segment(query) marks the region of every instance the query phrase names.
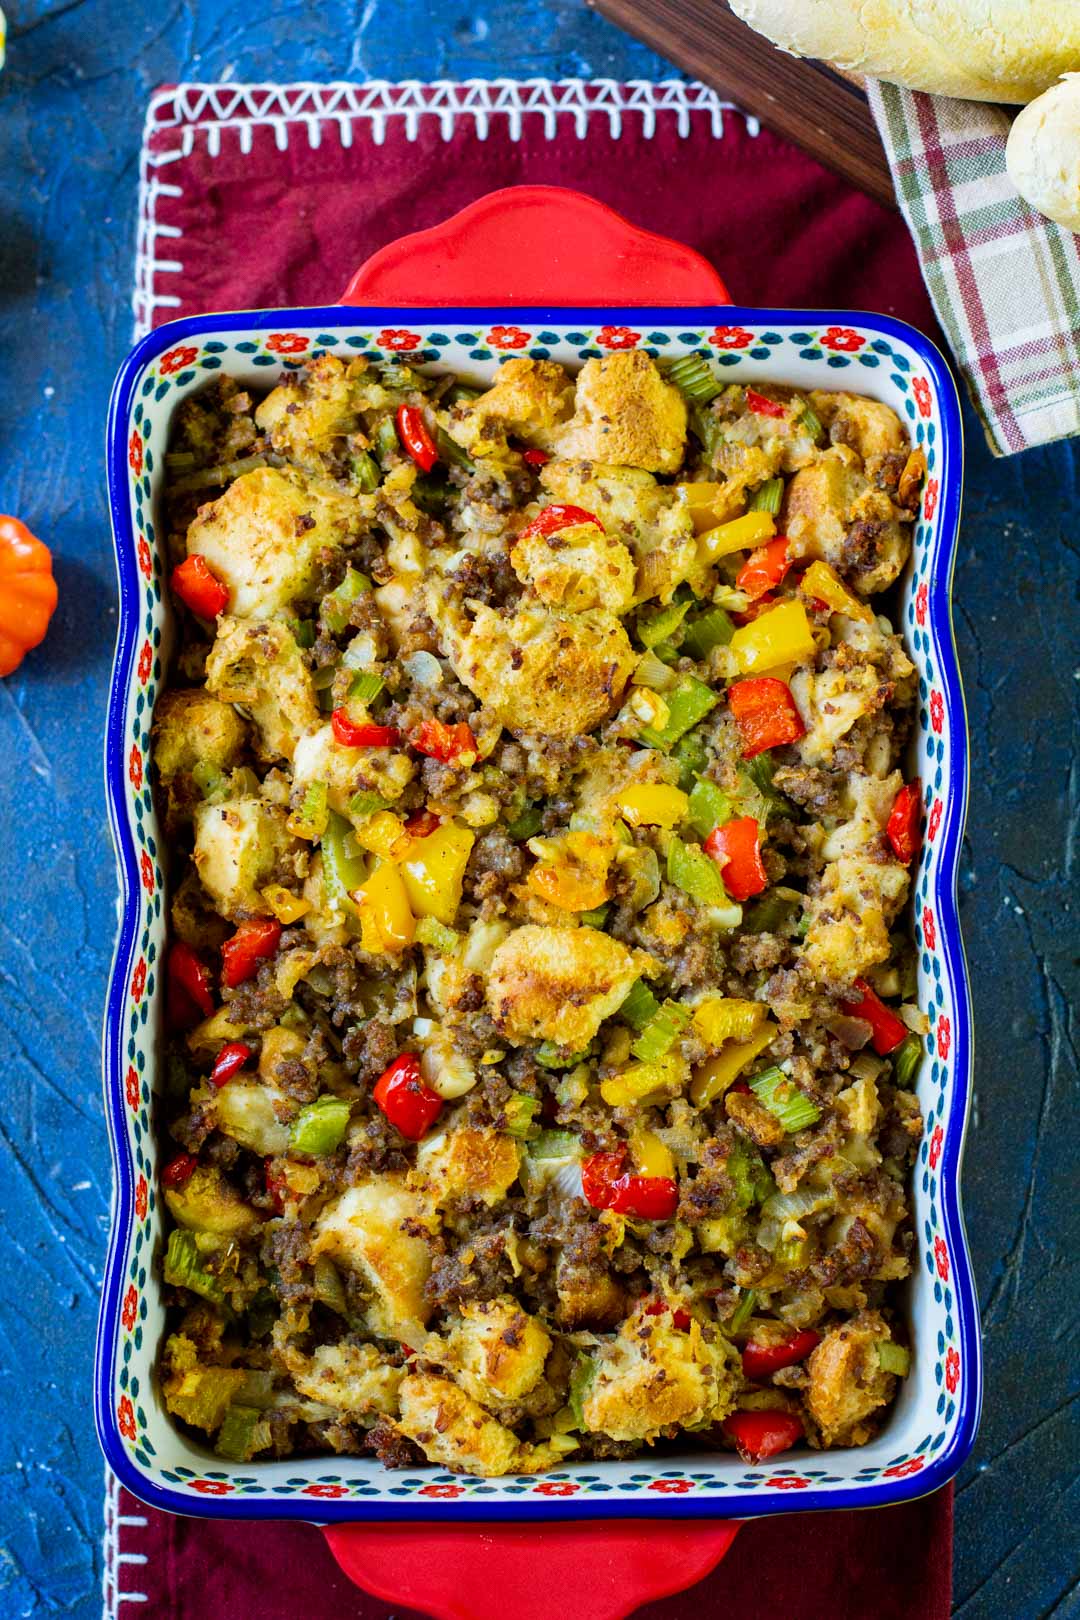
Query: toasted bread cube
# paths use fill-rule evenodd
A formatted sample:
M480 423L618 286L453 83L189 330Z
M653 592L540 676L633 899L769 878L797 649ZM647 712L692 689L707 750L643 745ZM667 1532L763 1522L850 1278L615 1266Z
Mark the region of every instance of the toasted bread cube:
M431 1270L431 1254L425 1238L407 1227L424 1225L426 1210L419 1194L410 1189L400 1172L371 1176L347 1189L324 1208L316 1222L312 1254L325 1253L340 1264L362 1274L376 1295L367 1315L371 1330L381 1337L400 1338L403 1331L415 1331L416 1324L426 1322L432 1308L424 1299L424 1287Z
M550 361L515 357L503 363L491 388L477 398L454 407L445 421L451 437L476 457L506 457L508 433L538 448L551 448L555 435L573 412L574 384L562 366Z
M393 1414L397 1409L399 1388L404 1377L404 1369L386 1364L375 1345L343 1342L335 1345L319 1344L310 1358L290 1360L289 1370L297 1390L309 1398L337 1408L349 1416L362 1416L373 1413Z
M663 1317L650 1317L638 1312L624 1323L615 1340L600 1352L597 1375L582 1404L586 1428L620 1441L649 1442L673 1425L685 1426L709 1420L718 1423L732 1408L740 1380L734 1355L726 1356L720 1336L707 1343L696 1320L687 1331L678 1331Z
M875 1346L891 1338L890 1329L877 1311L861 1311L826 1334L808 1360L809 1384L806 1394L807 1406L826 1446L863 1444L873 1435L873 1425L866 1421L873 1412L888 1403L895 1389L896 1376L881 1369Z
M618 351L586 362L577 378L574 417L557 438L558 454L564 458L580 458L656 472L672 473L683 463L687 428L687 407L677 388L665 381L652 359L641 350Z
M512 1137L493 1129L462 1125L425 1139L417 1149L416 1168L411 1184L423 1187L425 1195L437 1207L465 1196L481 1199L490 1206L499 1203L518 1176L520 1161L519 1147Z
M494 1300L462 1305L460 1316L451 1333L449 1345L451 1361L463 1385L481 1402L518 1401L534 1389L542 1377L553 1340L540 1321L526 1312L508 1295Z
M290 843L284 811L254 795L244 795L220 804L204 803L195 808L194 864L204 888L223 915L236 919L248 914L265 915L269 910L259 891L267 883Z
M402 1433L419 1445L431 1462L482 1477L492 1477L513 1471L523 1451L515 1435L489 1415L471 1396L449 1379L428 1374L413 1374L404 1379L399 1390L400 1414L398 1425Z
M277 622L251 624L226 614L218 622L217 636L206 663L207 689L226 702L243 705L257 727L255 745L260 757L269 762L292 758L299 738L322 722L310 675L293 635L285 624Z
M515 930L495 951L488 978L487 997L490 1014L506 1038L518 1044L531 1039L551 1040L573 1051L585 1050L604 1020L617 1010L641 972L641 958L620 942L595 929L555 927L528 924Z

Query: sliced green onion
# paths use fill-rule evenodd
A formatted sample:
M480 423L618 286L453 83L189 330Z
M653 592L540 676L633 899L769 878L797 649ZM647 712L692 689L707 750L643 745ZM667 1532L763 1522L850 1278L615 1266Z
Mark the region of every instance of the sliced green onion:
M692 605L692 600L672 602L652 612L638 614L636 633L643 646L650 649L661 643L668 642L674 637Z
M215 1445L216 1454L231 1461L246 1462L272 1444L271 1424L257 1408L234 1404L228 1408Z
M669 843L667 859L667 876L669 881L698 903L707 906L723 907L727 904L728 898L718 867L703 850L700 845L686 844L674 836Z
M707 838L715 828L732 819L732 806L726 794L715 783L700 777L695 783L689 795L686 820L703 838Z
M350 682L349 693L350 699L355 699L366 704L371 703L381 692L386 684L383 677L369 670L361 670L353 675Z
M695 659L704 659L715 647L726 645L731 641L735 628L726 611L720 607L714 607L692 621L686 629L682 641L682 652Z
M904 1377L910 1372L910 1352L907 1348L892 1341L877 1341L876 1348L878 1362L882 1371Z
M798 1132L820 1120L821 1111L778 1066L771 1066L749 1081L751 1090L788 1133Z
M518 1138L524 1138L533 1127L533 1119L540 1105L539 1098L522 1093L514 1092L507 1100L503 1110L506 1121L505 1129L508 1134Z
M340 634L349 626L352 605L358 597L371 591L371 582L366 576L350 566L340 584L323 598L321 609L323 622L332 634Z
M431 917L424 917L417 920L415 938L421 945L437 950L442 954L450 954L457 949L461 936L453 929Z
M643 1029L631 1046L631 1053L642 1062L651 1063L666 1055L689 1024L693 1015L691 1009L669 1000L664 1002Z
M606 923L610 910L610 906L605 904L578 914L579 922L588 926L602 930Z
M618 1010L618 1016L639 1031L644 1030L659 1011L660 1003L644 980L638 979L632 987Z
M748 511L763 511L774 516L779 513L783 495L784 483L780 476L768 480L756 490L748 505Z
M307 1154L322 1155L335 1151L343 1139L349 1122L350 1105L347 1100L326 1094L302 1109L293 1124L290 1136L290 1149Z
M599 1370L599 1364L596 1358L583 1356L576 1360L571 1371L569 1383L568 1402L578 1428L585 1426L583 1407Z
M736 1334L745 1327L753 1313L757 1300L756 1290L743 1288L740 1292L740 1296L735 1310L726 1328L729 1334Z
M686 398L698 404L707 404L721 392L723 385L717 378L703 357L697 354L688 354L673 362L667 369L667 380L677 387Z
M535 1052L536 1061L545 1068L552 1071L569 1070L584 1061L589 1056L587 1052L568 1053L565 1048L550 1040L544 1040Z
M824 436L824 428L822 422L807 400L797 399L792 402L795 406L802 405L801 418L801 426L811 438L815 444L819 444Z
M704 683L691 676L681 677L679 685L665 699L669 710L668 720L662 728L645 728L640 735L640 742L666 751L705 717L720 700L720 694Z
M365 819L378 812L388 808L389 801L370 790L360 790L349 799L348 810L349 817L354 821Z
M695 781L706 769L708 761L708 750L704 739L699 732L691 732L680 739L671 752L680 768L679 786L686 792L691 792Z
M290 830L297 836L313 842L321 838L326 830L329 815L328 802L328 788L325 782L315 780L307 784L299 809L290 817Z
M203 1268L195 1233L187 1229L175 1228L169 1235L163 1270L164 1281L171 1286L185 1288L214 1303L221 1303L224 1299L224 1292L219 1279Z
M898 1087L909 1090L915 1085L924 1055L923 1039L914 1034L909 1034L893 1055L895 1081Z
M364 493L373 493L379 486L381 471L374 457L364 449L351 457L351 469L353 482Z
M542 1130L537 1137L530 1141L527 1150L530 1158L539 1159L557 1159L577 1156L580 1152L580 1139L574 1133L554 1130Z
M539 805L526 805L506 826L507 835L515 842L521 842L539 833L542 823L542 813Z

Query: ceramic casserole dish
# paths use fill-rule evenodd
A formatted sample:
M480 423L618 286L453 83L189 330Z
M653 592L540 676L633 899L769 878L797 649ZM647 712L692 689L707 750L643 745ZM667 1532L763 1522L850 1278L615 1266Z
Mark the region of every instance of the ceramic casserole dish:
M330 1523L683 1519L722 1521L781 1511L879 1506L919 1496L948 1481L969 1454L977 1425L981 1384L977 1305L961 1215L960 1164L972 1082L972 1019L955 900L967 795L968 744L949 604L961 497L962 445L957 390L942 356L920 332L891 318L842 310L790 311L733 307L716 273L690 252L642 233L586 199L530 188L485 199L445 226L393 245L356 276L341 306L186 318L159 328L137 344L117 377L108 426L108 471L121 607L106 740L106 790L122 885L121 925L108 996L104 1041L105 1096L115 1169L112 1226L96 1360L96 1420L109 1465L136 1496L170 1511L239 1518L298 1518ZM555 1473L488 1480L452 1476L433 1466L392 1473L373 1460L327 1456L233 1465L194 1443L171 1422L156 1385L155 1362L164 1327L159 1258L164 1233L153 1119L164 989L165 861L149 780L150 723L173 643L157 509L170 419L179 403L221 371L263 388L323 350L345 357L408 354L409 362L489 380L507 355L551 357L574 369L591 356L637 345L663 359L702 352L733 382L763 381L864 393L891 405L926 454L928 474L910 562L899 588L898 622L918 671L920 697L911 769L923 784L926 834L912 882L920 1003L932 1020L918 1086L926 1127L913 1175L915 1262L907 1290L913 1368L878 1437L863 1448L820 1452L802 1448L755 1467L720 1451L642 1454L626 1462L567 1464ZM564 241L589 247L588 255L520 252L531 231L550 244L551 206L558 207ZM437 288L438 303L426 308L408 304L407 289ZM565 307L586 285L593 289L588 307Z

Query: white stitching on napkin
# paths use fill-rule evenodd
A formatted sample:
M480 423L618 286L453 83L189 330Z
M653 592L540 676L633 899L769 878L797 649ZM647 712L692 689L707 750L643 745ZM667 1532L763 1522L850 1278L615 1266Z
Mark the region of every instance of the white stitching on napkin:
M148 1521L144 1514L120 1514L120 1487L114 1474L107 1467L105 1484L103 1562L103 1620L119 1620L119 1608L122 1603L144 1603L149 1601L148 1594L134 1589L118 1590L118 1570L121 1565L147 1565L148 1557L144 1554L120 1550L121 1530L146 1529Z
M423 118L437 118L443 139L450 140L459 121L471 121L478 139L485 139L495 119L505 117L510 138L517 142L538 119L545 139L554 139L570 118L574 136L584 139L592 118L606 119L612 138L620 138L627 116L640 116L642 137L652 139L661 115L674 115L679 136L688 136L694 115L708 116L713 137L723 137L725 111L741 117L752 137L760 132L757 121L701 83L689 81L537 80L375 81L359 84L184 84L159 91L150 100L145 123L140 176L134 308L136 337L149 331L156 310L177 308L181 298L160 287L160 279L183 271L178 229L162 225L157 218L158 198L182 196L181 188L165 181L160 172L192 152L201 138L211 158L220 155L225 131L243 154L251 152L255 128L271 127L279 151L287 149L292 133L304 132L311 148L317 148L331 126L346 149L352 145L355 124L360 121L376 146L384 143L390 119L401 119L407 140L416 140ZM151 138L175 131L176 140L151 153Z

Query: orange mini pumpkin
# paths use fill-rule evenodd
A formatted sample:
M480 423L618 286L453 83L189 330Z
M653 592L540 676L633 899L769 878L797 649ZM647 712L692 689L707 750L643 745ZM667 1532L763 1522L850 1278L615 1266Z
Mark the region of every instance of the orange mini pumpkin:
M57 587L52 574L52 561L49 549L18 520L10 516L0 515L0 677L10 674L18 667L26 653L42 641L57 603Z

